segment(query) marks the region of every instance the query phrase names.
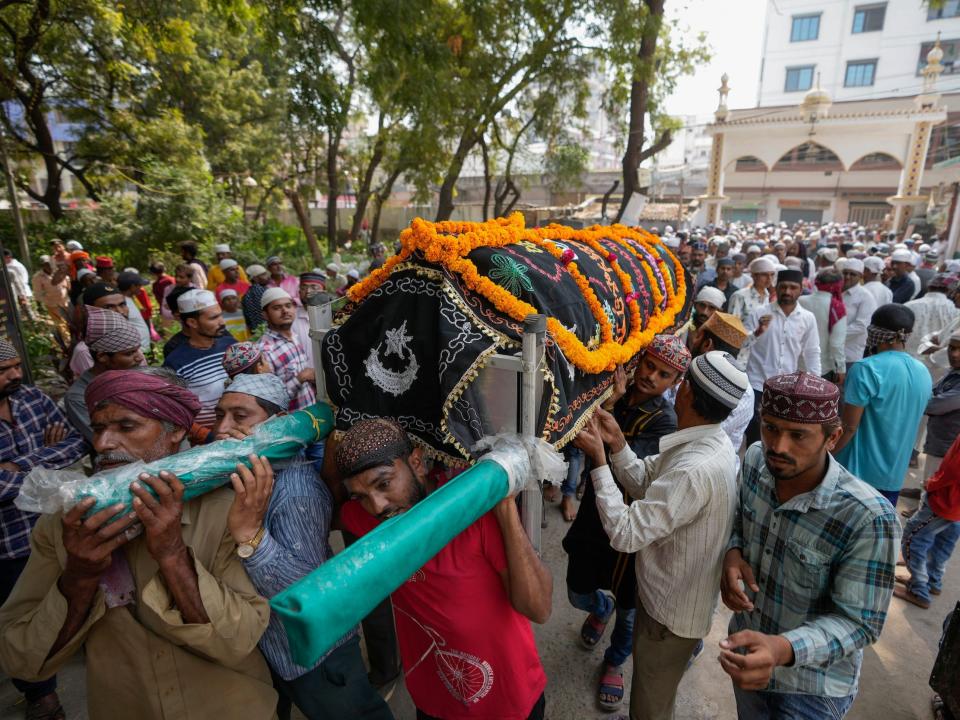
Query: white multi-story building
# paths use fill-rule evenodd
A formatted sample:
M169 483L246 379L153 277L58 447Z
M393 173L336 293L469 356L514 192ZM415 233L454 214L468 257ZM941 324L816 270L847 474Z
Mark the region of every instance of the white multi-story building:
M937 88L942 94L960 90L960 0L946 0L938 9L918 0L891 0L887 2L866 2L854 0L768 0L757 106L798 105L806 92L819 85L836 102L893 97L910 97L919 93L923 84L921 73L928 53L939 36L943 55L943 70Z

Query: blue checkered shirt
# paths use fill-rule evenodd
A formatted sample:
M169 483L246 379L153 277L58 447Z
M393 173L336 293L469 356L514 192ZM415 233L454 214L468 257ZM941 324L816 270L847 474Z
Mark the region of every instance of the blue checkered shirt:
M760 442L747 449L743 462L739 502L729 547L739 547L750 565L760 589L754 598L754 611L733 614L730 624L730 633L747 629L784 636L792 644L795 660L792 666L775 668L768 691L811 694L843 698L857 692L862 649L879 639L892 593L901 530L894 508L876 491L843 468L831 455L825 479L813 490L781 504L776 497L775 482L766 467Z
M7 559L26 557L30 554L29 537L38 515L20 511L13 503L29 470L35 467L58 469L71 465L82 457L86 450L83 438L70 424L64 414L49 397L35 387L24 386L9 396L10 410L15 424L11 425L0 419L0 462L14 462L22 471L0 470L0 558ZM44 430L55 422L63 423L69 433L63 441L51 447L44 446Z

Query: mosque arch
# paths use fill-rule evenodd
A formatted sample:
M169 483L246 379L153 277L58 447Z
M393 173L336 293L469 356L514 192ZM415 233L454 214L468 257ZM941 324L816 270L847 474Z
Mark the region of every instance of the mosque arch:
M735 172L767 172L769 167L759 158L753 155L743 155L731 160L732 168Z
M902 169L902 165L896 158L889 154L884 152L872 152L864 155L850 165L850 171L857 171L886 170L897 170Z
M844 170L843 164L838 155L828 148L815 142L808 141L794 147L787 151L773 166L773 171L825 171Z

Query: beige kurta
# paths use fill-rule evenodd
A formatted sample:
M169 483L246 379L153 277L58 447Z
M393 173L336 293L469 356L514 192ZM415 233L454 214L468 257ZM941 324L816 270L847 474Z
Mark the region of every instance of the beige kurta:
M256 646L269 621L269 603L257 594L235 553L235 544L226 529L226 517L233 498L232 490L222 489L185 504L182 522L184 540L194 559L202 601L210 624L184 624L142 536L126 544L126 556L136 584L137 605L107 609L102 589L98 591L85 624L63 650L46 659L67 616L67 601L56 586L66 562L60 515L43 515L31 535L31 556L18 584L0 611L0 666L11 676L33 681L53 676L83 645L86 655L88 708L91 718L125 718L177 720L207 720L211 718L273 718L277 701L267 666Z

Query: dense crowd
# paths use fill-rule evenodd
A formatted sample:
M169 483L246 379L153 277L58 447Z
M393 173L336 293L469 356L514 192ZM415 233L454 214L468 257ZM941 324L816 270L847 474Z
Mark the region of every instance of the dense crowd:
M331 558L330 533L338 528L348 544L416 504L450 479L452 472L427 458L393 418L366 419L276 467L255 454L238 463L228 486L186 502L177 476L141 474L132 485L132 512L115 505L91 514L91 499L62 514L28 514L12 503L33 468L63 469L88 459L94 471L157 460L215 440L246 437L269 418L309 407L318 397L308 307L330 302L384 261L381 245L356 269L338 262L294 276L277 256L241 269L227 245L217 245L209 266L187 242L172 276L156 261L147 280L133 267L117 272L111 257L90 257L77 242L54 242L34 277L7 252L10 287L24 314L47 318L62 340L72 381L60 405L22 381L21 360L12 344L0 339L0 663L22 693L30 720L65 718L56 690L56 673L83 648L90 716L132 718L289 717L293 704L309 718L392 718L384 697L401 674L421 719L544 718L548 684L530 624L547 622L554 578L523 532L515 500L508 497L452 541L363 621L366 665L356 627L310 668L296 664L281 623L266 601ZM597 705L613 713L625 702L624 664L633 657L630 718L669 720L684 671L702 652L719 598L734 613L718 661L731 678L740 718L842 718L856 698L863 649L879 638L892 596L927 610L942 590L944 570L960 534L960 261L947 258L944 241L837 224L788 227L781 223L655 231L683 263L694 297L692 317L614 371L610 391L565 452L569 467L559 506L567 522L565 587L572 606L586 613L578 640L588 651L605 645L596 691ZM924 487L917 510L897 513L905 478L923 454ZM161 366L146 364L160 347Z

